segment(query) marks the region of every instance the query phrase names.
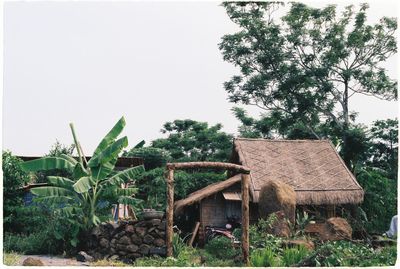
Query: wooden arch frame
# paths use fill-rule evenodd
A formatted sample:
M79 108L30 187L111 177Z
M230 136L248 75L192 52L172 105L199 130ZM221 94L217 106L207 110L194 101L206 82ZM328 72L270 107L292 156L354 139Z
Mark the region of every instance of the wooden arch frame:
M167 207L166 216L167 220L166 233L167 256L172 256L173 252L172 246L173 230L174 199L174 170L179 169L202 168L217 168L227 170L232 170L241 173L241 186L242 208L242 247L243 259L246 265L249 265L249 193L250 169L244 166L230 163L216 162L187 162L183 163L166 163L167 173Z

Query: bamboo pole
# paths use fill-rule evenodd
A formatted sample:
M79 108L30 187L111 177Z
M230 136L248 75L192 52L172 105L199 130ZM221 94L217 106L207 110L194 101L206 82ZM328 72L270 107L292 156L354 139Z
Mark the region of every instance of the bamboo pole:
M250 178L249 174L242 174L242 184L241 188L242 204L242 246L243 260L246 266L249 266L249 184Z
M166 216L167 220L166 235L167 253L167 257L172 257L173 253L172 241L173 239L173 219L174 197L174 170L172 169L168 169L167 182L167 212Z

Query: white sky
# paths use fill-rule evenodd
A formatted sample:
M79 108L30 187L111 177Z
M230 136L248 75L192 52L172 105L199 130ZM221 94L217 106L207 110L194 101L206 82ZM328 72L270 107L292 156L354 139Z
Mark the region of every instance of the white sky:
M165 122L177 119L191 119L223 124L226 132L235 134L238 124L230 109L235 105L227 102L227 96L222 84L237 72L232 65L223 61L218 45L223 35L235 32L236 28L218 2L52 2L7 2L4 6L3 147L19 155L41 155L47 153L56 139L65 144L73 143L68 124L73 122L85 153L90 155L100 140L123 114L128 122L124 132L128 136L131 146L144 139L148 142L163 135L159 131ZM360 112L358 122L369 123L374 120L397 116L398 110L397 103L382 101L369 97L362 96L353 99L350 104L352 110ZM371 3L368 19L374 21L383 16L397 16L398 6L388 1L381 3ZM393 57L385 64L393 78L398 73L397 58ZM251 115L258 115L259 110L250 107Z

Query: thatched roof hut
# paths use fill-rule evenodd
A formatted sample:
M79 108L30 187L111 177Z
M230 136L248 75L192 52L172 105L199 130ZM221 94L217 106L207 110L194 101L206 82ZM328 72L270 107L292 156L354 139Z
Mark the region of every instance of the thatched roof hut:
M256 221L259 217L258 211L261 188L271 181L277 181L285 183L294 189L296 198L296 206L321 205L328 208L341 204L357 204L363 201L364 192L329 140L276 140L236 138L234 144L231 162L245 166L250 169L250 221ZM193 205L199 208L198 220L201 224L200 233L206 225L216 226L223 225L231 215L241 216L240 200L240 189L241 179L239 175L232 175L229 179L208 186L191 194L186 198L175 202L175 215L179 215L183 212L189 213L193 212ZM327 210L329 216L331 209Z
M281 181L293 187L296 193L296 205L316 205L357 204L363 201L364 192L329 140L278 140L258 139L236 138L234 142L232 161L250 168L250 174L251 180L250 189L252 201L258 204L261 187L267 182L271 180ZM233 176L227 180L210 185L191 194L186 198L176 202L175 209L179 212L184 207L200 201L204 198L226 189L236 183L240 182L240 176ZM223 196L231 196L233 201L234 193L228 193Z

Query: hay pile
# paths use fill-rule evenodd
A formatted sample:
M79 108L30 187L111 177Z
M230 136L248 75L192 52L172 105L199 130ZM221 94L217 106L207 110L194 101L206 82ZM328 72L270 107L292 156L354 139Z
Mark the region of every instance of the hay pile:
M344 219L339 217L335 217L331 218L326 221L327 229L330 233L328 237L329 240L334 240L351 239L352 237L352 229L348 222Z
M264 219L267 219L268 215L275 212L282 211L285 213L285 217L289 219L293 224L295 219L296 195L294 189L290 186L284 183L279 181L272 180L265 183L261 189L259 199L259 216Z

